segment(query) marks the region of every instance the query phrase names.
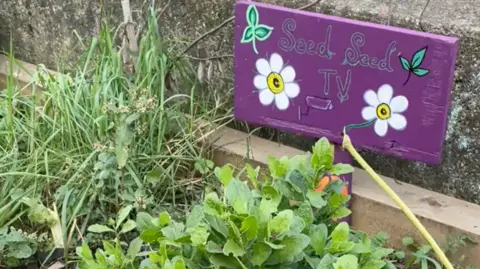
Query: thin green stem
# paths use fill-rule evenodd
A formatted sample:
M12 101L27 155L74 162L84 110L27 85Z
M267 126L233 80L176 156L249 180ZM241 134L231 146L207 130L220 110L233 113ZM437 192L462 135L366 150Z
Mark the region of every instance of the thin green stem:
M253 47L255 53L258 54L258 51L256 47L256 41L255 43L256 39L256 37L255 35L252 41Z
M348 125L345 127L345 131L349 130L350 129L354 129L363 128L371 125L377 120L375 119L362 123L358 124L352 124Z

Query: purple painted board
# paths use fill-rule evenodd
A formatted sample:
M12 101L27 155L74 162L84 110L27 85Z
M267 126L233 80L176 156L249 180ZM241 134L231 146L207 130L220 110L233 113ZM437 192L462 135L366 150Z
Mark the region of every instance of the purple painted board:
M237 1L235 9L235 85L234 112L237 119L316 137L326 136L331 142L342 143L342 129L346 126L355 146L409 159L435 164L440 162L446 128L447 115L454 72L458 39L393 27L345 19L248 1Z

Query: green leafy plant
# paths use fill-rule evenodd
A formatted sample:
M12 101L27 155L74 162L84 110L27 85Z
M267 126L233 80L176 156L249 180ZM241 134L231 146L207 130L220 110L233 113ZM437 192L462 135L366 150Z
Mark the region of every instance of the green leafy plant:
M37 249L37 243L32 236L25 233L20 230L17 230L13 228L4 227L0 229L0 259L1 263L7 266L12 267L17 267L26 264L31 257L36 253Z
M247 9L246 14L246 18L248 26L244 30L242 36L241 43L252 43L254 52L258 55L258 51L256 47L256 41L263 41L267 40L270 36L274 28L267 25L261 24L259 22L259 14L257 9L254 5L250 5Z
M384 242L370 237L363 233L352 231L346 222L337 223L331 219L347 217L351 212L345 206L350 197L342 194L343 181L332 181L320 192L314 192L320 178L327 174L339 175L353 172L352 166L342 164L333 164L332 147L327 139L322 139L315 144L311 153L301 156L277 158L269 157L269 175L262 180L258 180L260 172L258 167L254 169L249 165L236 177L230 165L215 168L214 172L222 186L221 196L215 192L207 193L202 203L194 206L188 214L185 222L178 222L172 219L167 212L163 212L156 218L145 212L138 212L135 224L146 249L152 249L136 256L141 268L265 268L275 268L352 269L363 268L370 269L393 268L395 250L383 247ZM80 255L85 263L85 255ZM240 181L245 177L249 181Z
M406 80L403 85L406 85L410 79L412 73L417 76L420 77L426 76L429 72L429 70L420 67L425 57L428 47L428 46L425 47L415 52L410 62L405 57L399 56L400 61L403 69L409 72Z
M110 233L114 234L117 239L121 235L130 232L135 229L137 225L135 221L128 218L133 208L132 204L124 207L119 211L117 215L116 220L110 219L107 225L93 224L88 227L88 231L94 233Z

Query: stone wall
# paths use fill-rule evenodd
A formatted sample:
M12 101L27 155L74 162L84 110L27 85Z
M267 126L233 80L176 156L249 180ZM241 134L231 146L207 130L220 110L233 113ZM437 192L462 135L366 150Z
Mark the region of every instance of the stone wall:
M441 34L457 36L461 38L455 83L453 91L449 123L442 164L434 167L371 153L364 153L368 160L380 173L429 189L480 204L480 163L477 156L480 152L480 52L480 0L324 0L310 9L318 12ZM88 37L98 33L102 19L108 16L115 24L122 20L120 0L103 0L103 10L99 0L0 0L0 46L4 49L8 49L8 38L12 30L15 52L18 58L33 63L44 63L55 69L57 61L72 61L74 54L81 48L81 44L73 33L75 29L80 37ZM232 15L234 0L171 0L159 23L166 37L178 40L191 41L207 31L222 23ZM231 89L232 85L232 23L202 40L190 53L200 57L211 57L222 56L217 60L223 68L216 68L215 79L223 89ZM290 134L281 133L277 136L283 143L308 150L314 141L310 138L294 136ZM308 4L315 0L269 0L263 1L291 7L298 7ZM142 10L143 0L131 0L135 9ZM157 0L156 6L165 7L169 0ZM267 129L260 134L269 138L274 131Z

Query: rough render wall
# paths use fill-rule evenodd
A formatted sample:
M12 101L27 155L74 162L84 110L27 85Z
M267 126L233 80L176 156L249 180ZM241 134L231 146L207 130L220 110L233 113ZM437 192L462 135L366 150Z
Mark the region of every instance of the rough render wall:
M450 112L450 117L442 165L434 167L390 157L377 155L373 153L364 153L369 161L380 173L430 189L480 204L480 164L478 156L480 152L480 14L480 1L473 0L324 0L312 9L318 12L437 33L461 37L461 45ZM58 59L71 61L77 50L82 48L73 33L75 29L81 37L87 37L97 34L103 17L107 17L117 23L122 19L120 0L104 0L104 13L100 8L100 0L0 0L0 46L8 50L8 38L12 29L15 52L17 56L23 60L34 63L44 63L55 69ZM179 40L190 41L219 24L232 15L233 0L171 0L170 5L159 22L166 36ZM206 57L232 54L232 28L230 24L223 29L201 41L191 53L197 56ZM227 56L219 60L224 68L216 69L214 81L227 91L232 92L232 58ZM310 138L296 136L267 129L261 132L262 136L271 137L276 134L278 139L284 143L304 149L309 149L314 141ZM263 1L291 7L303 6L313 0L270 0ZM140 9L146 4L141 0L131 0L135 9ZM159 7L164 6L169 0L156 0Z

